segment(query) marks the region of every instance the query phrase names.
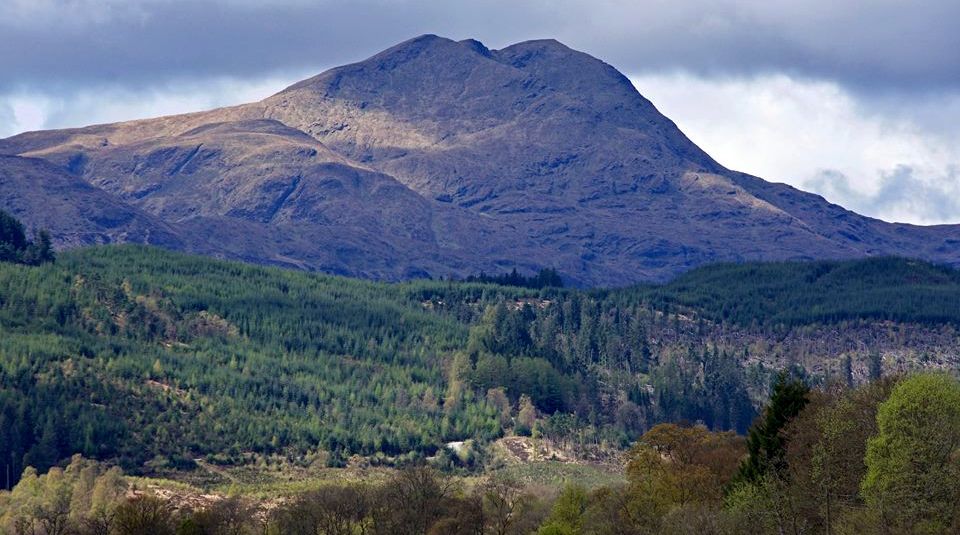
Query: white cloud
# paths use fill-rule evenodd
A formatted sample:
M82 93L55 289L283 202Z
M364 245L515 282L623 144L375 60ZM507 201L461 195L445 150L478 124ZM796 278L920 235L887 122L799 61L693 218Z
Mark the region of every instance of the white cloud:
M0 100L0 138L8 136L18 131L19 126L16 121L15 113L9 103Z
M0 138L24 131L74 127L191 112L260 100L313 73L300 73L277 74L260 79L248 80L221 78L208 81L190 81L169 83L151 90L127 90L120 88L85 89L69 95L43 94L16 92L0 96ZM3 109L9 110L10 121L3 121Z
M807 183L810 188L832 198L843 198L853 210L863 213L873 212L887 214L888 219L898 221L913 221L923 223L956 222L960 213L960 169L953 167L946 169L940 180L935 182L916 176L915 172L910 166L900 166L889 172L883 172L878 180L879 190L871 195L865 194L850 187L849 179L843 174L832 171L825 171Z
M960 165L960 125L942 120L933 128L927 126L936 109L946 112L960 108L959 95L939 95L920 101L913 112L909 101L895 102L890 100L862 101L836 83L795 79L783 74L748 78L707 79L683 74L633 76L634 85L695 142L725 166L822 194L829 200L865 214L887 220L929 224L960 222L960 205L951 198L959 192L957 169Z

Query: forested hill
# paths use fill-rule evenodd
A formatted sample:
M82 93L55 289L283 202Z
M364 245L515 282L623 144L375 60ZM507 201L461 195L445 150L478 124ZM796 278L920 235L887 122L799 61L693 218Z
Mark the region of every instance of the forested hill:
M869 319L924 323L957 323L960 318L960 270L904 258L889 257L849 261L782 262L711 265L691 271L664 285L636 287L633 293L626 292L628 301L640 296L663 307L671 305L696 309L698 313L715 321L729 321L744 325L802 325Z
M225 463L280 453L295 457L321 453L335 466L356 453L378 463L397 463L436 453L443 443L471 437L482 443L508 433L530 434L579 445L625 446L658 421L701 421L712 428L744 430L751 422L776 370L793 366L815 383L833 379L854 383L892 371L920 367L958 367L958 296L957 273L920 263L892 260L835 263L723 266L696 271L666 286L590 292L552 288L532 289L450 281L385 284L213 260L136 246L81 249L63 254L55 263L33 266L0 263L0 463L12 462L11 474L30 464L42 470L74 453L117 462L136 472L153 472L191 466L195 458L210 455Z

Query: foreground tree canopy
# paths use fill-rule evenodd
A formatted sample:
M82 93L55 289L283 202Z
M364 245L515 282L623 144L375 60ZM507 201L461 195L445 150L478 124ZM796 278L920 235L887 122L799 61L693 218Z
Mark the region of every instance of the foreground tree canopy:
M913 529L919 532L942 532L948 528L960 526L960 385L952 376L928 374L911 377L897 385L889 398L880 405L877 415L878 434L869 440L865 462L867 470L862 489L871 510L875 511L881 524L905 531Z

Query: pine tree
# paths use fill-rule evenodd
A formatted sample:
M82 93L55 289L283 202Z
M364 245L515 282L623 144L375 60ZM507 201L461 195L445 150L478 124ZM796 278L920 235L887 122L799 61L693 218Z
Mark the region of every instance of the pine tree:
M0 261L13 262L19 262L28 244L23 224L13 216L4 211L0 210Z
M60 436L55 418L50 415L46 420L38 443L32 448L28 454L29 459L28 464L41 470L45 470L58 462L60 458L59 444L60 440Z
M55 262L55 254L53 250L51 237L49 232L43 228L37 235L36 246L38 250L38 259L40 263Z
M770 401L761 419L751 427L747 438L748 456L741 466L737 480L747 482L756 482L769 473L783 473L786 467L785 454L785 439L781 432L790 420L798 414L808 402L809 387L800 380L789 378L786 373L780 373L774 385Z
M14 217L0 209L0 261L37 265L48 262L53 262L55 257L49 232L45 230L39 231L36 236L36 240L32 242L27 240L24 225Z

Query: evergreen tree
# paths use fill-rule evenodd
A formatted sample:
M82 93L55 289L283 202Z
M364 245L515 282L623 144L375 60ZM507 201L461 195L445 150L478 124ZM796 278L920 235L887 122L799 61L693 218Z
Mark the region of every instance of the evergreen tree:
M19 262L28 244L23 224L13 216L0 209L0 261L13 262Z
M55 256L53 250L49 232L42 230L37 233L35 241L28 241L23 224L14 217L0 209L0 262L10 262L36 265L54 261Z
M802 381L790 378L786 373L779 373L774 385L769 403L759 421L750 428L747 440L748 457L741 465L737 480L752 483L756 482L769 473L782 474L786 466L785 455L785 438L781 432L792 418L799 414L808 401L809 387Z

